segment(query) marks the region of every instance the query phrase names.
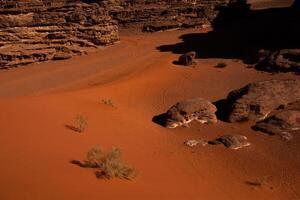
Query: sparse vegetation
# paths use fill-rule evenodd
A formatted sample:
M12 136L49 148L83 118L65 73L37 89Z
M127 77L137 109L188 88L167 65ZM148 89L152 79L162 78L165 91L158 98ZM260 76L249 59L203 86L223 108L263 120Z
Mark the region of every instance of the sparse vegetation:
M81 133L82 132L86 129L87 123L87 117L83 115L77 115L74 122L74 130Z
M224 68L228 65L227 64L223 62L218 62L220 63L216 63L218 64L214 67L219 68Z
M76 164L82 167L87 168L95 168L96 170L95 174L96 174L97 179L98 178L110 179L116 177L122 179L133 180L136 176L136 171L135 169L124 164L123 163L121 159L122 151L118 148L113 148L110 150L105 152L101 148L97 147L93 147L87 154L87 160L82 163L83 162L77 161L72 161L73 164Z
M114 102L110 99L103 99L100 101L104 104L108 106L115 107L115 106Z

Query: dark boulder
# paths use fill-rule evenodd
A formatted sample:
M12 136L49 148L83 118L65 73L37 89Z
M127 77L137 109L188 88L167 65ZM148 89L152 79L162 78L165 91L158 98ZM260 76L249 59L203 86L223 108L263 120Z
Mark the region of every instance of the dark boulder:
M229 122L237 122L249 120L259 121L266 118L270 112L282 105L285 105L300 99L300 79L289 79L287 80L274 80L262 81L251 83L240 89L230 92L227 98L227 102L226 117Z
M252 128L255 130L261 131L267 133L271 135L278 135L287 140L293 139L292 138L294 133L300 133L300 100L299 100L284 106L283 106L275 110L274 113L264 120L256 123L256 125Z
M187 66L196 64L195 58L196 56L196 52L192 51L191 51L189 52L188 52L180 56L178 60L178 64Z

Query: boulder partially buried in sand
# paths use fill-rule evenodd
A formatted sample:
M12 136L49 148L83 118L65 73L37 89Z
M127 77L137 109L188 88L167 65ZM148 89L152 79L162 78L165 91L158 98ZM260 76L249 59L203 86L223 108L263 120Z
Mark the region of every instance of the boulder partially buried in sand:
M266 118L270 112L282 105L286 105L299 99L300 99L300 80L289 79L287 80L273 80L263 81L251 83L240 89L230 92L227 98L227 110L226 117L229 122L238 122L248 120L260 121Z
M208 144L213 145L222 144L226 147L234 150L238 149L251 145L250 141L249 143L246 136L240 135L224 135L212 140L209 141L200 139L196 140L195 139L191 140L188 140L184 142L184 144L190 147L193 147L199 145L205 146Z
M247 137L242 135L224 135L222 136L221 136L212 141L209 141L209 144L223 144L225 147L236 150L250 145L250 142L247 141Z
M180 56L178 60L178 64L187 66L196 64L195 57L196 57L196 53L195 51L191 51L189 52L188 52Z
M283 106L275 111L272 115L264 120L257 123L256 124L253 128L254 130L258 130L267 133L271 135L278 135L282 137L284 139L288 140L292 139L294 134L296 133L300 133L300 100L299 100L284 106Z
M194 98L196 99L192 99L179 102L173 106L167 111L166 116L166 120L165 127L170 128L177 128L175 127L186 125L194 120L195 120L201 123L215 123L217 122L217 118L215 114L217 110L217 109L212 103L207 100L200 98Z

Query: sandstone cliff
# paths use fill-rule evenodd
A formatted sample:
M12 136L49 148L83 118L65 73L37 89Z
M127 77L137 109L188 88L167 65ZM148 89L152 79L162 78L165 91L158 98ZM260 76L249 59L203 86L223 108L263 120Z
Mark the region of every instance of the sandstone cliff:
M230 0L167 0L135 0L127 1L123 0L119 1L107 0L109 1L98 1L101 5L107 9L112 17L118 22L120 27L129 28L134 28L150 32L178 28L201 27L209 25L212 20L218 15L218 7L224 5L228 4Z
M79 1L72 1L58 0L54 1L28 0L24 1L0 1L0 68L5 68L56 59L66 59L76 55L81 55L94 50L100 46L112 44L119 40L118 35L118 28L116 22L110 18L106 10L95 4L89 4Z

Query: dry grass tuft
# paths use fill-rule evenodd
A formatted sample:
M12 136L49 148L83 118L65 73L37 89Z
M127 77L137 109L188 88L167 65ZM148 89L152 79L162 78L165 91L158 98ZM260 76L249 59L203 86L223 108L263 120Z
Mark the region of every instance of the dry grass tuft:
M112 148L112 149L108 151L103 151L101 148L97 147L93 147L87 154L87 160L82 163L79 161L72 161L73 164L76 164L82 167L87 168L95 168L96 170L95 174L97 178L112 179L110 178L118 177L116 178L131 180L135 178L137 174L135 169L124 164L123 163L121 159L122 153L120 149L118 148Z
M113 107L115 107L115 103L111 100L113 99L102 99L101 102L105 105Z
M81 133L82 132L86 129L87 124L87 120L88 120L86 116L81 115L77 115L74 121L74 130L76 130L76 131Z

